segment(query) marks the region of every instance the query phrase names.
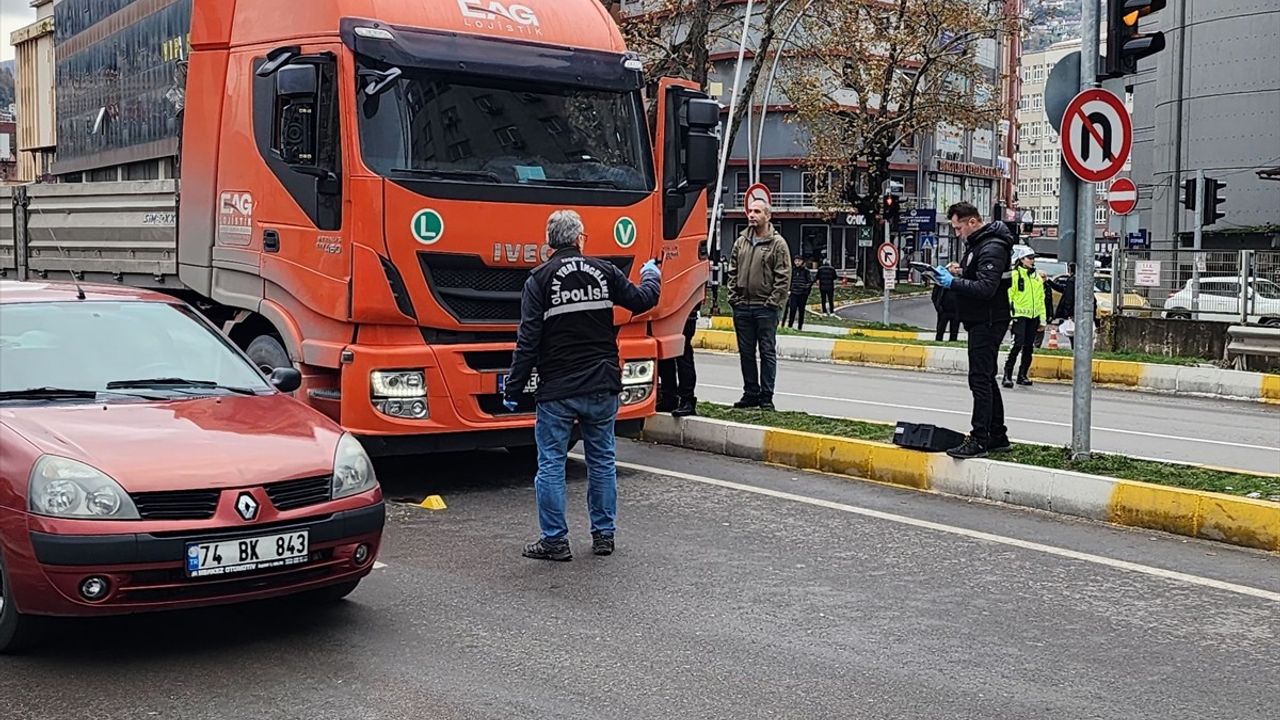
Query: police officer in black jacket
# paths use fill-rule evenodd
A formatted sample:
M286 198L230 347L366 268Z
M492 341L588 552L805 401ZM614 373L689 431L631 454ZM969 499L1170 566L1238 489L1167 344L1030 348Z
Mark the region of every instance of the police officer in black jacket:
M960 319L968 334L969 385L973 396L972 432L963 444L947 451L953 458L985 457L989 453L1010 449L1001 394L996 378L999 347L1011 324L1009 295L1013 238L1004 222L998 220L984 225L977 207L963 201L948 208L948 217L955 234L965 241L965 249L960 266L935 268L940 286L956 294Z
M816 281L819 289L822 309L823 314L835 315L834 298L835 283L838 277L837 272L831 264L829 259L824 258L823 262L816 272Z
M581 429L588 474L588 500L594 555L608 555L613 552L616 510L615 424L622 388L616 328L613 319L615 305L637 314L653 309L660 297L661 273L652 259L642 267L640 287L633 285L614 263L584 256L581 249L586 238L580 216L570 209L554 212L548 220L547 240L554 252L550 259L531 273L523 289L520 325L512 367L504 391L504 405L513 413L536 366L537 374L535 437L538 448L538 467L535 484L541 539L524 547L524 557L563 561L572 560L565 516L565 464L573 426L577 423Z

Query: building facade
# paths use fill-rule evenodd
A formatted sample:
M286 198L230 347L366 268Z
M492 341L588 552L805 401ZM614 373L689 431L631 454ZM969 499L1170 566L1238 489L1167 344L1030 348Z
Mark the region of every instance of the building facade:
M11 33L9 39L15 48L16 136L17 163L12 180L16 182L31 182L51 177L56 145L54 74L54 0L31 0L31 6L36 9L36 21Z
M1166 9L1150 17L1142 30L1163 30L1167 49L1141 62L1139 73L1126 79L1133 91L1135 115L1134 178L1141 190L1136 222L1155 248L1190 247L1195 215L1182 207L1182 183L1200 171L1226 183L1223 221L1204 228L1205 249L1255 249L1280 248L1280 182L1262 178L1258 172L1280 165L1280 0L1170 0Z

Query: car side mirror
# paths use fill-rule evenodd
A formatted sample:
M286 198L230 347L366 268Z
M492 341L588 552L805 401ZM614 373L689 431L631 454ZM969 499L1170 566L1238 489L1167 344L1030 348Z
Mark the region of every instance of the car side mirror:
M286 393L293 393L301 387L302 379L300 371L295 368L289 367L281 367L273 370L269 378L272 385L281 392Z

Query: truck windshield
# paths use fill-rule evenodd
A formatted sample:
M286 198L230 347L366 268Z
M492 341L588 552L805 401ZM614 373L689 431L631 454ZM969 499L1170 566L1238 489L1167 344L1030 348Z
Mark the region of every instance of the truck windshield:
M654 187L639 93L522 84L519 88L488 77L449 75L421 69L401 68L403 74L384 92L370 96L361 89L358 99L362 152L367 165L383 176L456 184L538 186L604 190L649 191Z

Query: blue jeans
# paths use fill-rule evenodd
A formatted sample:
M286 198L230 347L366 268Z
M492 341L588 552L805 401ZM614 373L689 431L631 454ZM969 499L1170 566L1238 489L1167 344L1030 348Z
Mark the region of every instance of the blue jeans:
M538 403L536 411L535 436L538 449L538 468L535 480L536 496L542 539L557 542L567 539L568 529L565 515L566 495L566 460L573 427L576 421L581 429L588 474L588 507L593 535L612 537L615 532L617 498L615 452L616 448L615 423L620 404L618 394L603 392Z
M743 379L744 395L749 398L771 400L773 395L777 368L776 341L779 318L779 309L762 306L736 306L733 316ZM760 361L757 369L757 347L759 352Z

